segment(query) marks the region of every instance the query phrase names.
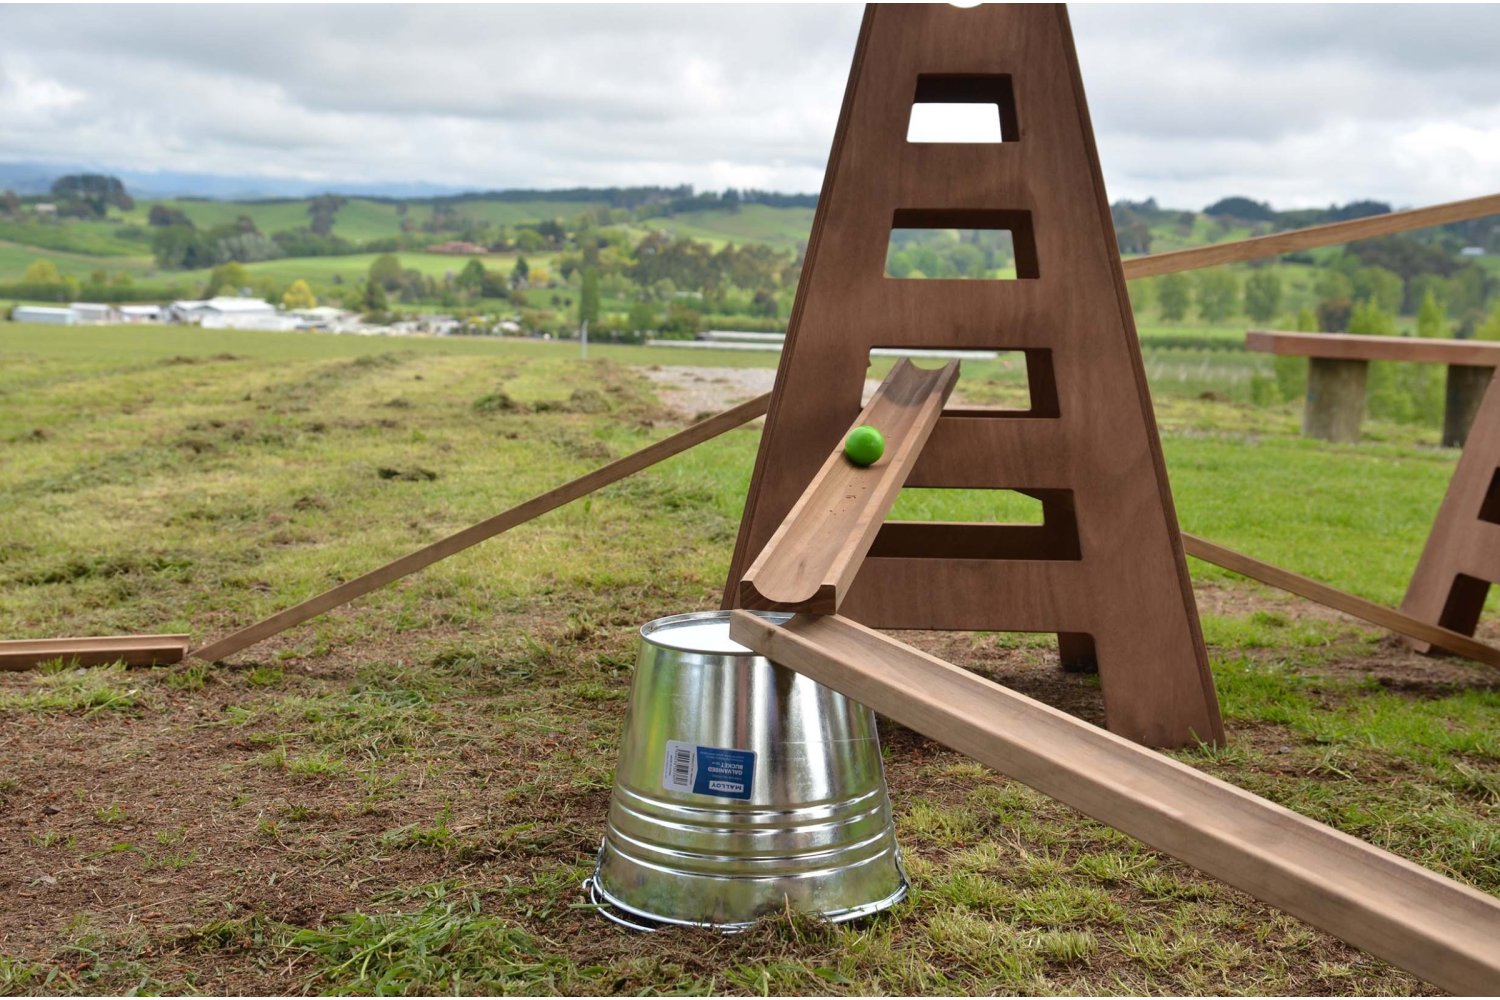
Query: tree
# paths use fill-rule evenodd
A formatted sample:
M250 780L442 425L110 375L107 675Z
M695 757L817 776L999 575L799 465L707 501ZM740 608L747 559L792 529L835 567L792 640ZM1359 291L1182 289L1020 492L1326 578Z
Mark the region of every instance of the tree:
M345 198L330 194L326 194L310 200L308 207L310 222L309 227L314 234L325 236L331 235L337 212L346 202Z
M1433 292L1429 289L1422 300L1417 319L1417 332L1419 337L1428 338L1442 338L1444 329L1447 319L1446 311L1438 301Z
M181 226L190 229L195 228L192 220L185 212L178 208L160 203L152 205L148 215L148 222L151 227Z
M384 290L395 290L401 287L403 277L401 264L397 256L390 254L382 254L371 263L368 274L370 282L379 286Z
M28 265L23 273L21 281L26 284L59 284L63 283L63 277L55 265L49 259L35 259Z
M523 289L528 286L530 274L530 268L524 256L518 256L511 273L511 287Z
M1484 323L1475 328L1475 339L1494 341L1500 341L1500 302L1495 308Z
M1405 290L1405 285L1400 275L1383 267L1373 266L1359 269L1352 274L1353 298L1373 302L1385 311L1394 313L1399 310L1402 304Z
M216 252L216 240L208 234L197 231L187 226L168 226L159 229L152 238L152 250L158 266L164 269L193 269L211 266L219 262Z
M1181 321L1186 315L1190 299L1191 283L1184 273L1173 273L1162 277L1158 286L1158 297L1160 305L1160 314L1162 319L1171 322Z
M363 306L369 314L384 314L388 307L388 302L384 287L377 281L371 280L366 283L363 298Z
M653 331L657 328L658 320L658 315L656 307L653 303L645 301L633 303L627 315L627 325L632 332L642 332Z
M585 323L597 325L600 312L600 300L599 277L597 269L593 268L584 269L578 302L578 317L580 324Z
M1204 209L1204 214L1216 217L1225 217L1251 221L1276 221L1277 215L1269 204L1238 196L1224 198Z
M310 309L317 306L317 300L306 281L299 278L284 292L281 302L284 309Z
M1353 306L1347 328L1350 334L1395 336L1396 332L1395 317L1381 308L1379 304L1372 301L1361 301Z
M1282 289L1280 278L1276 271L1269 269L1255 271L1247 280L1244 292L1245 310L1250 319L1257 323L1265 324L1272 321L1280 308Z
M113 206L127 212L134 208L134 200L127 192L123 183L116 177L98 174L78 174L60 177L52 184L51 193L59 199L88 206L89 213L101 218L107 214L107 208Z
M235 261L248 263L281 258L286 255L282 245L258 232L233 231L218 238L213 245L214 256L218 262ZM214 233L223 232L219 228Z
M481 260L475 258L470 260L454 280L454 286L461 291L476 297L482 295L487 284L487 273Z
M250 284L250 275L243 265L235 261L230 261L215 267L211 272L203 294L210 299L224 291L236 295Z
M1221 269L1214 269L1200 273L1197 286L1199 316L1206 322L1215 323L1222 322L1235 312L1239 293L1238 281L1232 272Z

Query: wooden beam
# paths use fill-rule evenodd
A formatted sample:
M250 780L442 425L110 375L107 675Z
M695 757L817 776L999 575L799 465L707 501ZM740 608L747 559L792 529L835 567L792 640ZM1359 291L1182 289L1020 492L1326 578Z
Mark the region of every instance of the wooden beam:
M776 662L811 678L1143 842L1455 994L1493 995L1500 987L1500 901L1001 686L841 617L798 615L782 627L742 610L733 613L730 637Z
M903 358L890 372L852 426L869 425L880 431L886 442L885 454L871 466L857 466L842 453L842 437L740 582L739 595L742 607L827 613L836 611L940 416L958 378L960 364L955 360L939 370L923 370Z
M1500 214L1500 193L1471 199L1283 232L1242 240L1134 258L1122 262L1126 278L1133 279L1166 274L1279 255L1295 251L1379 237L1397 233Z
M192 656L211 661L218 660L380 588L490 538L718 436L765 414L771 395L765 394L704 420L651 445L418 550L193 651Z
M1386 607L1184 532L1182 536L1186 554L1385 628L1400 635L1431 644L1447 651L1490 666L1500 667L1500 650L1463 634L1419 619L1397 610Z
M1361 361L1382 360L1434 363L1495 368L1500 366L1500 342L1389 336L1251 330L1246 333L1245 350L1278 355Z
M0 641L0 670L26 670L46 661L60 658L84 666L93 666L117 662L133 666L163 665L177 663L185 657L190 637L184 634L126 636L54 638Z

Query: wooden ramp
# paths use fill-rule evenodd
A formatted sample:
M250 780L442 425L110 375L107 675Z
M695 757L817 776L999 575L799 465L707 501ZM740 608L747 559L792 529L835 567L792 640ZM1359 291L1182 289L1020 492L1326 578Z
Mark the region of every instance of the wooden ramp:
M1426 652L1434 646L1489 666L1500 667L1500 649L1478 641L1471 636L1378 604L1269 563L1264 562L1197 536L1184 532L1182 536L1187 554L1220 567L1377 625L1403 636L1407 642Z
M26 670L46 661L58 659L88 667L120 661L132 666L166 665L180 662L186 654L190 636L184 634L56 638L0 641L0 670Z
M837 445L742 580L739 595L742 608L835 613L900 491L918 454L930 435L959 375L956 360L939 370L923 371L904 358L891 370L853 426L870 425L882 433L887 448L880 460L865 468L851 463Z
M938 659L841 617L799 615L781 627L741 610L732 616L732 639L1048 795L1455 994L1493 995L1500 991L1500 901Z

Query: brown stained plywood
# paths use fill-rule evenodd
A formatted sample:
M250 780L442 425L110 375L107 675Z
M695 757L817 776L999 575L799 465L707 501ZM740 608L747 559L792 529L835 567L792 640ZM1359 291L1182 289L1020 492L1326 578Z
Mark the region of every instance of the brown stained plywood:
M1381 360L1434 363L1495 368L1500 365L1500 342L1326 333L1309 333L1253 330L1246 333L1246 350L1271 354L1329 359L1366 361Z
M950 409L937 423L907 485L1043 491L1047 523L1068 528L1007 539L990 532L968 546L941 525L889 526L877 538L840 611L872 627L1046 631L1064 634L1072 655L1086 653L1092 636L1111 730L1143 743L1174 747L1223 736L1067 19L1061 6L880 5L867 8L725 594L726 606L737 604L741 576L787 515L858 413L869 351L873 346L1026 350L1032 379L1032 410L1024 414ZM884 277L884 259L892 226L1009 226L1015 238L1018 281L898 280ZM1015 113L1000 144L924 144L905 141L911 106L922 88L926 99L977 90L1009 96Z
M1143 748L976 675L838 616L797 615L783 626L740 611L733 616L730 634L736 641L982 763L1457 995L1495 995L1500 989L1500 901L1158 753Z
M1466 635L1474 635L1491 584L1500 582L1500 374L1492 378L1472 425L1464 449L1400 609L1411 616ZM1408 640L1410 646L1427 653L1432 645L1424 640Z
M886 447L880 459L866 467L853 464L838 445L827 457L816 476L741 581L741 606L766 610L785 610L830 613L836 611L909 474L911 465L928 438L957 379L960 365L955 361L936 371L921 370L902 358L885 379L854 424L872 426L884 436Z

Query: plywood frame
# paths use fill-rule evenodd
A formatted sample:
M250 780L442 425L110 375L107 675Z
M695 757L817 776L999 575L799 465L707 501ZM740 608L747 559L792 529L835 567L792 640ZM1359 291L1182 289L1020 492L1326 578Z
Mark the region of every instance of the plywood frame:
M1026 412L950 407L938 422L907 483L916 487L1022 490L1043 497L1044 526L888 523L877 537L841 608L853 619L882 628L1039 631L1057 633L1064 660L1098 662L1109 728L1139 742L1168 747L1223 739L1220 721L1065 11L1059 6L877 5L867 8L725 594L726 607L739 603L741 576L785 518L857 412L869 353L875 347L1023 351L1030 375L1031 408ZM1013 236L1017 281L900 280L884 277L885 253L893 227L1007 228ZM910 144L904 137L915 100L970 100L988 93L1000 110L1005 141L998 144Z
M1471 637L1475 633L1491 585L1500 581L1500 373L1492 377L1400 609L1413 617ZM1422 652L1431 652L1434 644L1424 639L1407 639L1409 645Z

